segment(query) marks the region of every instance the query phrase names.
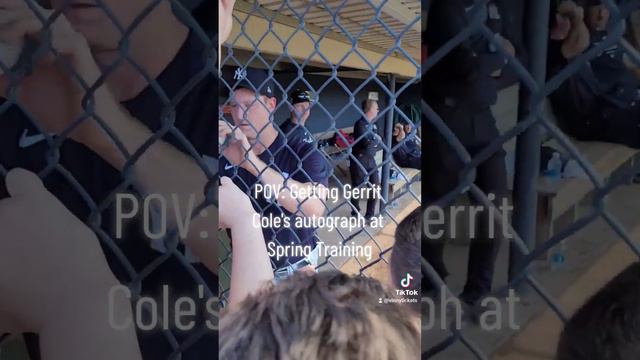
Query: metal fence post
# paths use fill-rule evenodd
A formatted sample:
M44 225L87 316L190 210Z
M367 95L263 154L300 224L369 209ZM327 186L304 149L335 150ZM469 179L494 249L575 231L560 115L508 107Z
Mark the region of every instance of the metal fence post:
M384 140L386 146L383 153L383 165L381 178L382 196L384 201L381 202L380 209L381 214L390 200L388 195L389 193L389 184L390 170L392 158L392 146L394 108L396 104L395 91L396 93L396 75L392 73L389 77L389 86L390 94L394 94L388 97L388 103L389 111L385 120L385 125Z
M535 248L537 201L537 195L536 182L539 174L541 135L540 128L536 123L518 137L516 148L516 155L515 174L513 190L514 210L513 226L515 230L521 237L529 249ZM525 21L525 45L528 56L528 66L533 78L542 87L545 83L548 39L549 29L550 0L529 0L526 5L528 15ZM524 86L520 86L519 98L518 118L521 122L532 112L539 114L543 111L543 102L533 104L533 94ZM512 243L510 250L509 277L510 281L517 277L525 267L522 255Z

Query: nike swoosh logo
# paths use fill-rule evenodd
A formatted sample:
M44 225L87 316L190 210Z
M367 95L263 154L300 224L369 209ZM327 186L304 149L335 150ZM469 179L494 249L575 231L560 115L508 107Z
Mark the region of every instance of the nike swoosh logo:
M25 129L20 138L18 144L20 148L27 148L32 146L46 139L46 136L43 134L31 135L30 137L28 134L28 129Z
M224 169L226 170L233 169L234 167L234 166L230 164L226 164L228 165L225 165Z

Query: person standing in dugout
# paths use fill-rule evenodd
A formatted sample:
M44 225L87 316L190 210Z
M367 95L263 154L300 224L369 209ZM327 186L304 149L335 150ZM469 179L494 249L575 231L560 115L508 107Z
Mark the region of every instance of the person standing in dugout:
M297 89L290 94L291 110L291 117L285 120L280 126L280 128L289 141L301 141L310 144L314 144L315 140L312 134L307 129L305 125L311 114L311 107L314 100L313 94L309 91L304 91Z
M424 98L462 144L473 158L484 149L500 134L490 108L497 100L497 80L508 60L478 31L455 48L427 72L425 78ZM428 205L437 201L455 189L465 179L464 163L459 159L448 140L433 125L431 121L427 121L425 171L428 175L423 192L426 196ZM499 234L492 234L487 213L483 212L478 220L478 236L471 241L467 279L461 298L472 309L476 309L479 301L491 291L495 263L500 243ZM428 25L424 38L430 53L435 53L469 24L476 8L472 0L434 0L429 10ZM501 202L508 189L504 150L499 148L489 158L478 165L474 182L485 194L494 194L496 203ZM427 239L423 245L423 254L443 279L448 275L443 259L444 239ZM515 54L514 46L501 35L501 16L494 2L490 1L487 5L488 20L487 25L494 33L496 38L508 53ZM434 290L433 284L425 283L422 291Z
M295 217L323 217L326 211L325 196L330 170L327 161L313 143L307 143L300 137L287 137L278 130L273 120L277 99L274 92L275 83L264 70L248 67L239 67L230 72L224 81L230 86L230 102L233 125L219 120L219 135L221 143L219 172L221 177L226 176L253 199L254 209L264 217L289 218L290 226L261 226L268 249L280 248L287 251L285 256L280 257L270 254L276 280L280 280L298 271L313 271L318 263L318 254L316 228L295 226ZM268 187L272 189L281 189L278 194L268 198L266 193L257 191L257 187ZM298 198L300 193L318 193L318 197ZM300 255L308 252L307 256Z
M376 100L368 99L362 102L363 117L355 122L353 136L355 140L352 149L352 156L350 162L350 169L352 184L353 187L359 187L363 185L375 187L380 185L380 179L375 158L376 153L380 149L382 141L375 123L378 118L379 106ZM365 216L365 221L369 222L375 215L378 199L374 196L370 196L367 200L367 206ZM351 199L352 209L351 216L359 216L360 208L358 199Z

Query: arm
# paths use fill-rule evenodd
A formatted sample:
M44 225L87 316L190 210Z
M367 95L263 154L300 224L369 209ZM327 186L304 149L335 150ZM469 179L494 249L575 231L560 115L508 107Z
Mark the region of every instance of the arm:
M143 194L158 194L166 199L169 227L175 226L176 218L173 214L179 215L183 219L191 215L192 209L205 201L205 190L208 180L202 170L193 159L161 140L158 140L145 151L131 168L135 187ZM120 105L106 86L101 86L94 94L96 114L103 120L122 144L129 154L133 154L149 139L153 136L152 132L139 121L133 117ZM88 119L72 136L96 153L118 170L123 172L126 161L125 157L110 138L93 119ZM188 235L184 240L188 247L194 251L211 272L218 273L217 242L200 238L201 231L212 235L216 233L215 221L197 216L191 223ZM88 49L83 49L76 52L76 69L90 85L98 78L100 72ZM175 194L177 201L173 201Z
M460 0L433 1L428 14L428 25L426 35L426 42L429 47L429 51L432 55L443 46L451 39L460 33L467 25L464 3ZM443 58L443 63L449 63L452 69L457 69L458 78L463 79L470 78L478 66L478 59L470 44L470 40L466 39Z
M406 134L402 128L400 127L397 134L394 138L394 141L393 146L400 144L396 149L394 152L394 156L398 157L399 158L406 158L408 155L408 151L407 147L406 142L402 142L406 139Z
M6 178L6 186L11 197L0 201L0 286L3 290L0 300L0 332L34 332L40 334L40 345L44 359L52 360L111 359L141 359L134 326L118 329L111 326L110 309L119 321L125 319L132 320L131 304L125 296L116 297L110 302L109 291L120 284L110 270L95 234L76 218L51 194L47 191L35 174L17 169L10 171Z
M590 45L590 33L584 21L584 9L576 4L572 1L564 1L558 8L555 18L555 22L551 31L551 40L561 41L560 52L564 59L570 60L582 54Z
M189 216L190 196L195 197L195 203L200 204L204 199L204 188L208 181L193 159L159 139L142 155L132 168L134 184L141 193L155 193L166 198L170 213L178 213L183 217ZM21 82L19 92L19 103L32 113L47 131L59 134L68 129L74 120L83 113L81 106L85 92L76 79L70 77L65 69L61 69L51 53L40 60L31 73ZM94 93L94 111L107 125L129 153L133 153L148 139L153 135L145 126L123 109L104 83ZM52 44L69 62L79 77L89 86L94 85L102 74L93 57L86 39L71 26L62 14L51 26ZM124 170L125 159L115 145L93 118L88 118L68 134L70 138L85 145L119 170ZM20 43L24 37L37 37L43 25L22 1L0 0L1 16L7 17L12 11L25 15L11 25L12 31L0 30L0 40L12 44ZM203 230L213 235L216 230L215 222L198 217L193 222L186 243L203 261L212 272L217 272L217 245L215 241L200 239L199 235ZM10 83L7 77L0 79L0 93L6 94ZM39 8L45 16L51 16L53 11ZM172 194L177 194L179 201L175 205L172 200ZM176 220L173 215L169 219Z
M158 194L166 200L168 214L180 214L181 219L192 215L193 207L205 203L205 190L208 180L203 171L193 159L162 140L158 140L143 153L131 168L135 187L143 194ZM96 112L121 142L129 154L133 154L149 139L153 136L152 132L120 106L108 89L103 86L96 91L95 96ZM208 239L202 239L199 235L203 232L213 235L216 231L215 221L197 216L192 220L187 237L184 240L187 245L214 274L218 272L217 243ZM118 170L123 171L127 160L105 133L94 125L86 134L77 139L95 152ZM92 60L84 64L87 68L87 72L97 70ZM168 216L169 228L175 225L176 216ZM178 201L174 202L174 193Z
M586 26L582 20L580 20L573 25L568 37L563 43L561 48L561 52L565 59L570 60L582 54L588 47L590 43L590 35L588 30Z
M406 144L402 144L395 150L394 154L393 154L396 159L407 159L409 155L409 153L406 148Z
M222 45L226 40L230 34L232 29L233 18L232 15L235 3L235 0L220 0L219 2L218 15L219 13L218 24L218 66L221 66L221 52Z
M229 303L232 310L238 306L247 296L257 291L267 283L273 279L273 274L263 235L259 227L252 226L253 217L257 214L253 208L247 195L240 190L229 178L223 176L219 190L220 208L225 210L220 211L220 224L222 228L229 228L231 232L233 252Z
M504 67L508 62L508 58L506 58L499 54L493 54L499 57L497 64L488 65L492 67L498 67L491 74L491 76L498 78L502 76L502 71ZM500 34L497 34L497 38L501 44L502 48L509 54L514 57L516 52L514 45L507 39Z
M445 96L461 99L466 99L471 94L479 94L478 88L473 92L467 85L480 88L483 83L493 81L493 77L501 75L501 70L505 65L505 58L499 52L489 53L488 42L477 33L461 42L448 53L440 62L436 64L428 72L428 78L433 80L433 88L427 87L430 97L439 99ZM429 25L425 37L431 53L433 53L445 45L449 41L461 33L468 25L464 3L460 0L433 2L432 7L429 12ZM474 96L470 99L475 99L479 96Z
M229 303L231 308L235 307L251 294L257 291L270 281L273 280L273 272L262 233L259 228L246 224L237 223L231 226L231 231L233 252ZM257 213L252 214L247 214L246 220L252 221L252 217Z
M323 191L319 193L323 196L315 197L310 197L305 200L297 199L297 194L304 191L311 193L314 188L317 190L324 190L324 185L310 182L303 183L289 178L285 180L284 176L281 173L270 167L259 158L252 149L246 136L238 127L233 127L229 124L223 121L219 121L219 136L230 140L223 152L224 156L228 159L230 163L243 168L259 179L265 185L271 186L274 189L284 189L278 195L278 203L291 213L306 217L316 216L319 217L324 215L325 208L324 201L327 199ZM288 189L296 189L296 194L292 194Z

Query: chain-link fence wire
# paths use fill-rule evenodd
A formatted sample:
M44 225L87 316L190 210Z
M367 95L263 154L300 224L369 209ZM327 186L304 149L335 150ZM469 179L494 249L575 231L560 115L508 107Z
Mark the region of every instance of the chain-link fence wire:
M128 26L124 26L110 8L106 1L96 0L96 6L101 9L120 34L119 57L109 65L103 67L101 76L93 83L87 83L74 68L67 58L52 46L52 25L70 6L70 0L50 14L42 10L50 7L47 1L23 0L42 25L39 42L27 40L19 60L15 65L0 63L0 67L9 80L6 100L0 107L0 117L4 118L13 107L18 106L33 125L45 136L48 149L46 156L46 167L38 172L38 176L43 179L55 173L61 175L82 199L91 212L86 219L82 219L95 233L104 249L112 253L126 272L128 280L125 284L131 292L131 301L136 303L140 300L142 284L156 269L170 259L175 259L188 273L193 283L191 287L198 290L204 299L217 299L217 288L208 285L181 248L179 229L172 229L162 238L166 251L140 270L135 269L131 261L108 231L109 225L103 223L102 212L114 205L116 194L131 191L134 182L133 167L147 149L165 136L172 135L183 148L183 152L196 162L208 179L207 189L193 189L199 192L206 191L206 201L196 205L192 219L200 215L202 210L217 205L213 197L218 188L213 186L216 176L191 143L175 125L176 108L200 82L211 80L216 75L217 49L217 32L210 16L205 16L204 11L216 11L197 0L156 0L149 2ZM176 95L170 97L154 77L142 66L133 59L130 41L130 36L160 4L170 4L175 16L188 27L202 47L203 68L197 70L192 78L182 84ZM108 119L102 119L95 109L95 93L122 63L130 65L147 81L150 87L162 102L162 118L157 119L161 126L137 151L130 153L110 127ZM104 199L94 199L70 170L61 164L61 148L68 139L70 133L85 121L96 121L115 144L126 160L121 174L125 180ZM41 121L21 105L17 91L25 77L31 75L36 65L47 55L53 55L67 76L76 81L84 93L82 100L82 113L71 122L69 126L54 137L47 130ZM212 330L203 324L180 340L170 329L162 329L163 337L172 350L168 358L180 358L183 352ZM153 315L163 324L163 311L145 302L142 306L143 318ZM0 175L4 177L10 169L0 163ZM208 319L217 326L217 313L212 313ZM6 333L0 337L0 345L9 337ZM204 22L200 23L194 13Z
M257 2L253 2L246 18L242 19L234 14L234 26L240 29L238 36L230 38L226 44L226 54L220 64L236 68L259 67L268 71L268 80L273 80L278 92L282 94L273 113L280 108L289 109L292 105L292 100L288 95L298 87L304 87L314 95L313 108L325 115L330 121L329 128L314 136L316 141L335 135L335 139L349 145L334 153L329 147L319 146L318 149L330 168L329 186L341 188L350 181L339 176L335 169L341 163L356 164L366 176L361 187L372 186L370 176L381 170L382 185L390 172L383 169L390 168L398 174L398 183L404 184L391 195L381 200L380 213L384 218L385 223L399 223L389 206L400 199L420 202L419 186L420 182L420 171L411 173L395 164L392 154L411 139L417 137L420 119L411 118L411 114L403 110L396 99L411 88L419 84L420 62L417 56L412 56L406 49L408 44L419 50L420 43L416 38L415 45L405 39L408 33L420 22L420 10L406 23L392 22L382 13L386 5L399 5L389 1L318 1L305 2L282 1L269 3L270 8L266 9ZM379 148L384 154L383 159L373 168L364 166L352 150L354 145L370 135L371 129L351 143L340 131L337 122L350 109L357 110L358 117L366 117L356 97L363 97L366 85L374 85L381 90L381 100L386 100L374 122L381 128L395 117L413 125L413 131L395 145L387 134L379 137ZM353 232L338 228L326 235L321 235L315 230L316 239L328 244L333 243L348 247L352 241L374 247L378 257L364 261L362 257L353 256L361 274L378 263L387 262L386 255L392 248L378 242L376 235L379 229L362 227ZM414 76L395 86L395 79L386 83L379 72L379 68L389 57L404 58L416 72ZM362 52L360 37L376 33L392 38L392 45L384 49L381 60L375 62ZM341 78L340 71L349 69L346 60L354 55L365 63L366 78L362 80L355 89L351 89ZM322 52L320 43L336 37L336 33L347 40L349 48L338 61L332 61ZM330 84L337 84L349 97L347 104L338 111L330 111L323 101L323 94L328 93ZM232 250L227 241L220 268L221 279L220 296L224 300L228 295ZM248 123L258 138L252 148L261 145L268 149L270 144L261 143L260 135L271 125L275 126L280 135L288 139L298 128L294 128L285 134L276 123L278 119L271 117L270 123L261 128L254 126L244 109L241 119ZM303 59L294 58L288 50L298 45L292 39L299 34L305 34L313 43L314 50ZM348 200L342 199L337 203L324 202L325 217L342 216L337 213L354 210ZM328 74L322 84L314 87L305 77L305 70L312 66L320 66ZM308 17L311 11L330 16L330 24L323 24L321 33L311 33L306 25L314 21ZM249 35L249 21L253 15L268 20L268 31L257 37ZM295 28L285 36L276 31L277 17L284 13L294 21ZM294 68L289 74L295 74L295 78L286 82L279 80L274 69L280 63L290 64ZM231 94L224 102L224 106L234 106L233 91L239 87L237 79L225 81L221 75L222 88ZM249 50L248 61L244 61L236 56L235 45L242 39L249 41L254 51ZM318 263L316 270L341 269L341 264L329 255ZM291 178L297 175L312 179L302 164L312 153L296 154L299 174L290 174ZM266 42L275 40L278 53L271 59L265 58L260 49ZM347 7L359 5L361 14L372 14L365 18L358 13L342 14ZM273 241L279 246L288 246L277 238L283 228L274 230L275 236L265 240ZM296 217L302 215L301 207L309 198L298 200ZM295 151L289 141L277 151ZM265 215L265 209L250 195L261 215ZM257 96L251 105L266 106L265 102ZM272 159L267 165L277 171L283 172ZM235 172L232 178L238 183L251 186L243 181ZM285 214L290 213L277 203L271 203ZM262 84L251 84L259 93ZM283 266L292 265L287 258ZM416 0L415 5L419 8L420 4ZM301 238L296 233L296 241Z
M540 259L551 249L567 238L601 218L629 248L640 259L640 245L633 240L626 229L607 207L607 196L619 186L630 183L635 175L640 172L640 164L636 163L630 168L607 179L603 178L585 156L543 111L543 103L547 97L560 87L562 83L577 73L579 69L607 49L616 44L622 47L633 64L639 67L640 59L627 43L622 42L626 27L625 21L633 11L640 8L640 1L631 0L627 1L601 0L611 12L607 38L569 62L569 64L542 84L538 84L532 75L520 60L509 54L486 24L488 19L487 0L475 0L472 8L468 10L469 20L465 28L436 50L428 48L429 54L422 62L422 75L425 82L429 81L429 70L460 44L472 36L480 35L508 60L508 65L517 76L521 86L529 91L531 110L511 128L501 134L481 151L472 157L465 147L447 125L447 119L441 118L427 101L422 100L423 115L429 123L449 144L453 153L463 164L459 173L460 181L454 189L430 205L442 208L452 205L460 195L467 194L481 205L493 212L498 224L508 223L508 228L511 235L510 244L523 254L521 271L509 281L507 285L494 292L502 295L506 290L527 286L533 289L549 308L566 324L568 318L557 302L528 269L534 261ZM565 228L558 230L548 239L531 250L485 193L475 183L477 167L506 144L534 126L545 130L549 140L554 139L564 151L579 164L594 187L591 205L587 212ZM422 359L438 355L443 356L457 343L462 343L472 356L478 359L488 359L490 354L485 353L475 341L452 323L447 327L450 335L440 342L429 342L429 329L423 329L423 348ZM422 269L427 279L438 289L443 289L448 297L457 298L431 264L423 256ZM539 21L538 28L545 35L544 28L550 25L546 22ZM526 149L526 152L539 152L541 144L534 148ZM423 11L428 11L430 1L423 1ZM557 1L550 0L554 9ZM517 211L513 216L518 217Z

